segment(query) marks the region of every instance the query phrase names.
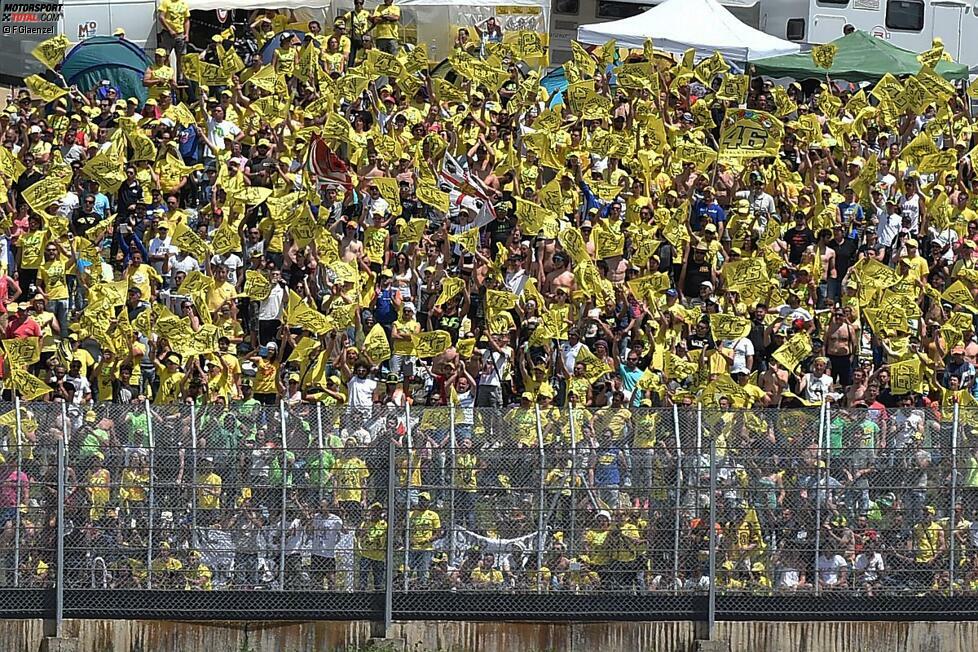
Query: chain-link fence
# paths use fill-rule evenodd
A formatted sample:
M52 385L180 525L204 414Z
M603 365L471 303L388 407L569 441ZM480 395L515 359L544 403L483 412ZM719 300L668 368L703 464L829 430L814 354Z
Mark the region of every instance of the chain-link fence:
M464 406L356 409L307 404L268 406L253 402L220 409L210 405L66 406L58 402L0 407L2 471L0 494L0 602L25 615L51 609L74 616L97 615L392 618L513 616L555 618L583 615L630 618L651 612L689 618L853 613L906 614L972 612L978 597L978 411L927 407L817 408L742 411L683 406L637 409L615 404L597 409L553 408L544 401L508 409L478 409Z

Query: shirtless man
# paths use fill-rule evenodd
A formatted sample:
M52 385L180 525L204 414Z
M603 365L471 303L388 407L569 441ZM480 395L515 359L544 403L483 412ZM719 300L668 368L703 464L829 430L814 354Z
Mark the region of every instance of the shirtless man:
M852 381L852 359L857 346L857 331L850 321L845 317L844 311L836 306L833 310L832 318L827 327L823 345L823 353L831 362L834 382L847 387Z
M557 292L558 288L563 288L567 290L569 294L572 294L575 288L575 279L573 273L569 267L569 258L564 252L558 252L553 259L554 269L541 280L544 294L552 297ZM543 269L542 264L539 270L542 276Z
M789 372L780 365L777 361L772 358L769 362L769 367L759 376L759 384L761 389L765 392L765 396L761 400L761 404L765 407L780 407L783 392L788 389L789 377Z
M359 223L352 221L345 221L339 220L332 228L334 236L339 242L339 252L341 260L344 262L355 265L359 259L363 256L364 250L362 242L358 238ZM342 224L342 236L337 232Z
M832 231L823 228L818 233L816 248L816 253L821 259L821 276L818 290L820 306L833 305L838 298L838 290L836 262L836 251L829 246L832 236Z

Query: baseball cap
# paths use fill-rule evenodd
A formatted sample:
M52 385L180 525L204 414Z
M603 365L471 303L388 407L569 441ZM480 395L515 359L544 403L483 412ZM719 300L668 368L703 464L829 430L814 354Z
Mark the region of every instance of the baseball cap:
M162 56L167 56L167 51L163 48L158 48L154 51L154 55L164 57Z

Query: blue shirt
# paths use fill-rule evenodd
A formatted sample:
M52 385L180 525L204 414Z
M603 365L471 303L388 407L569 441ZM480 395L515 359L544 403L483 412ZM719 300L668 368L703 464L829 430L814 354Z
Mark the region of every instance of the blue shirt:
M715 200L709 203L704 200L700 200L695 202L692 208L690 224L693 231L700 231L705 225L704 223L707 219L718 226L725 221L725 211Z
M854 238L858 237L857 229L863 225L864 221L864 212L860 204L856 203L843 202L837 205L842 219L842 223L851 229L852 233L850 236Z
M100 217L104 218L110 213L110 202L106 195L105 195L100 192L95 193L94 211L100 215Z

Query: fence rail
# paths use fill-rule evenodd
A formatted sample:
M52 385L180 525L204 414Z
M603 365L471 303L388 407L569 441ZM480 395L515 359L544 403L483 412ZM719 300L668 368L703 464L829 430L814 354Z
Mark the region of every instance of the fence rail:
M697 407L566 409L536 406L497 411L460 406L360 409L307 405L238 404L220 412L209 405L83 407L58 403L0 405L0 608L13 617L269 618L619 618L741 618L914 617L971 618L978 613L978 411L951 408L822 408L739 411Z

